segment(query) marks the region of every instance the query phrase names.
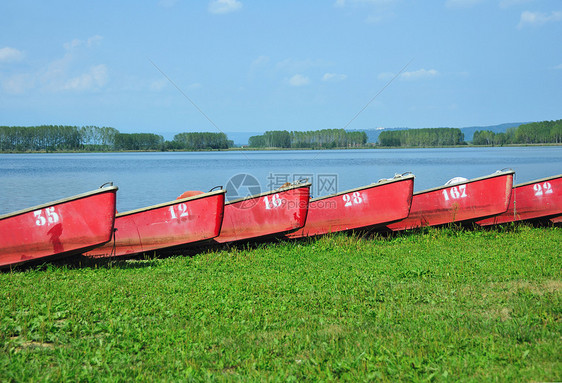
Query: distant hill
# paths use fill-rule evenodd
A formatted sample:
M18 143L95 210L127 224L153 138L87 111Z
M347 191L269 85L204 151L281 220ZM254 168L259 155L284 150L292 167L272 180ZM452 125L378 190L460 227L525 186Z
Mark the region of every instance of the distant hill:
M497 133L506 132L510 128L519 126L528 122L519 122L515 123L506 123L497 125L485 126L476 126L460 128L464 136L465 141L472 141L473 137L475 131L480 130L488 130ZM367 135L367 143L377 143L380 133L384 131L391 131L413 129L411 128L375 128L377 129L354 130L349 131L364 131Z
M229 132L227 133L228 139L233 141L235 146L237 146L248 145L248 141L251 136L253 136L263 134L263 132Z
M513 127L517 127L528 122L518 122L516 123L506 123L497 125L487 126L481 126L465 127L460 129L464 135L465 141L472 141L473 139L474 132L479 130L481 131L486 130L491 131L495 133L502 133L508 131L506 130Z
M506 123L498 125L465 127L460 129L464 135L465 141L472 141L474 132L478 130L489 130L495 133L505 132L508 128L515 127L525 123ZM393 131L410 129L414 129L416 128L398 127L393 128L386 128L366 129L362 130L358 129L347 130L350 132L357 131L364 131L367 135L367 143L377 143L380 133L384 131ZM235 146L247 145L249 137L262 134L265 132L226 132L228 139L234 141ZM175 134L180 132L163 132L162 134L166 140L172 140Z
M362 130L347 130L350 131L364 131L367 135L367 142L370 143L376 143L378 142L378 138L381 132L386 131L391 131L406 130L411 128L402 127L398 127L400 128L381 128Z
M248 140L251 136L263 134L263 132L225 132L229 140L233 141L235 146L240 146L248 144ZM184 132L176 131L166 131L162 132L157 133L161 135L165 138L163 139L167 140L172 141L175 135ZM218 133L220 131L214 131L214 133Z

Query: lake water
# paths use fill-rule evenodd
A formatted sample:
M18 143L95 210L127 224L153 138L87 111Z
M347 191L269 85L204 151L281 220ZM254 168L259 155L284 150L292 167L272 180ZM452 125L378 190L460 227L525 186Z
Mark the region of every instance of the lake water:
M202 152L41 154L0 154L0 214L6 213L92 190L109 181L118 186L117 209L121 212L172 200L187 190L207 190L219 185L227 187L227 198L234 198L258 191L264 191L279 187L286 181L305 178L313 183L311 191L315 197L353 188L406 172L412 172L416 176L414 190L418 191L441 185L455 176L474 178L490 174L498 170L508 168L516 171L515 184L562 173L562 147L511 147L507 148L372 149L358 150L303 151Z

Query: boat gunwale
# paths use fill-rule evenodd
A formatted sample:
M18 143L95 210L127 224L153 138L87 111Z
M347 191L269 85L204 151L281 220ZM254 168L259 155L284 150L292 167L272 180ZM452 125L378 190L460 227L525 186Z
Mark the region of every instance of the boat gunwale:
M119 190L117 186L108 186L106 187L100 188L87 192L56 200L38 205L6 214L0 216L0 220L1 220L24 214L45 208L59 205L85 198L98 194L110 192Z
M519 187L526 186L537 183L548 181L559 178L562 178L562 174L557 175L534 180L519 184L513 186L513 188L517 188Z
M289 186L285 187L282 187L277 189L246 197L226 202L225 201L225 206L249 200L254 199L273 194L287 191L291 190L305 187L310 188L312 184L309 182L305 182L307 183L297 184L293 184Z
M385 179L380 180L374 183L355 188L332 194L325 196L315 198L310 200L310 203L329 198L337 197L346 194L367 189L374 188L385 185L393 183L407 180L411 179L415 179L415 175L411 174L406 175L398 177L399 178Z
M419 195L448 188L454 187L460 185L467 184L475 182L502 176L515 174L515 170L511 170L507 171L498 171L489 175L474 178L448 185L444 185L416 192L413 193L413 196Z
M140 213L160 208L174 205L187 202L194 200L205 198L220 194L225 194L226 190L222 189L220 190L212 191L180 199L178 199L158 204L136 209L116 214L116 219L121 217Z

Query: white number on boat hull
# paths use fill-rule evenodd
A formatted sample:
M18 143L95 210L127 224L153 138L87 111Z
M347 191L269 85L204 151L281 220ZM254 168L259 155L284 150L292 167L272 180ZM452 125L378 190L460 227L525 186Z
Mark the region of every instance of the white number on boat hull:
M180 203L182 204L170 206L169 209L172 220L173 219L188 217L189 215L187 207L185 203Z
M466 184L461 185L455 186L450 188L448 193L448 189L443 189L442 191L445 201L449 201L451 199L456 199L465 198L467 197L466 190Z
M353 205L357 205L363 203L363 199L360 193L359 192L355 192L350 195L345 193L342 197L343 201L345 202L344 207L348 207Z
M545 182L541 185L542 184L535 184L533 185L533 189L535 192L535 196L542 196L546 194L552 194L553 190L551 185L549 182Z
M271 196L271 201L270 201L268 196L265 196L263 200L264 200L266 210L267 210L280 207L282 204L282 200L279 195L280 194L275 194Z
M49 207L42 210L38 210L33 212L36 219L35 222L36 226L43 226L47 224L53 224L59 222L59 214L56 212L55 207Z

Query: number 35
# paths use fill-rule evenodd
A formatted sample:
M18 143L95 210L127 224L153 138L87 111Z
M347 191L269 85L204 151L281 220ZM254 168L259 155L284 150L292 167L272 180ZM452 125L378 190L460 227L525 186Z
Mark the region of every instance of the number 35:
M36 218L35 222L36 226L43 226L47 224L47 223L52 224L59 222L60 218L58 213L55 211L55 207L48 207L47 209L34 211L34 217Z

